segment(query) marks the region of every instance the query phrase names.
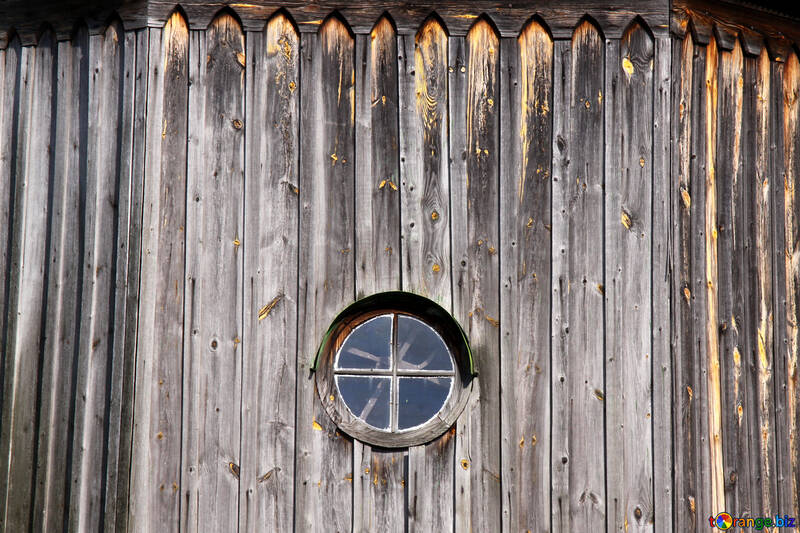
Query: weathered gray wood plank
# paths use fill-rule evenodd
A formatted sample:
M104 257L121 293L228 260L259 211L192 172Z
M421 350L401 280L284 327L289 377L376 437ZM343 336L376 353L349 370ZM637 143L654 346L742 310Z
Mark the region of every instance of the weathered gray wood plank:
M701 204L701 189L692 178L692 120L696 112L694 99L694 65L692 59L694 52L694 44L690 32L682 42L673 40L672 67L672 135L675 145L672 151L671 164L674 215L676 219L676 236L673 248L676 255L676 281L673 285L673 342L675 347L673 389L674 415L674 478L675 530L693 530L698 527L697 506L697 487L694 470L697 452L697 416L694 392L696 388L693 353L695 349L693 316L696 298L692 264L692 205Z
M240 490L240 531L260 531L267 525L277 531L290 531L293 524L295 408L297 341L297 294L298 182L300 66L300 39L289 19L280 13L269 21L264 31L247 33L247 91L244 253L245 257L245 284L244 345Z
M460 257L466 266L453 275L453 299L454 315L466 329L478 374L473 384L470 399L459 419L456 438L457 477L456 508L462 511L456 513L456 531L497 531L501 529L502 506L500 476L500 322L499 279L500 273L499 194L500 40L487 19L481 17L466 36L466 82L465 133L466 173L451 172L451 197L453 227L459 228L460 239L453 238L453 257ZM461 148L454 134L451 151L456 157ZM461 97L456 93L451 93L451 98Z
M0 440L0 454L3 458L0 468L0 501L3 506L2 523L4 530L24 530L30 527L34 495L34 471L37 458L36 452L40 358L43 338L48 228L52 111L55 77L55 37L48 31L38 47L23 47L20 62L20 103L15 167L10 170L16 174L11 242L7 344L3 348L5 355L5 381Z
M717 139L717 160L714 167L721 178L719 184L719 303L721 327L719 333L720 341L723 413L723 455L726 484L726 500L731 508L737 509L739 513L752 513L753 509L750 494L750 475L739 477L738 473L749 471L749 454L740 452L746 445L749 417L740 423L739 407L750 406L750 380L742 376L742 361L748 362L751 351L750 335L753 316L748 304L749 287L746 279L752 262L745 250L750 244L746 225L751 214L747 208L746 196L750 181L741 170L742 154L749 155L743 136L743 103L744 94L743 61L742 48L737 41L732 51L720 51L719 68L719 97L717 102L719 122L727 126L720 130Z
M672 478L674 451L672 446L674 426L672 379L674 375L673 358L672 332L676 325L672 320L674 308L677 304L673 297L672 288L676 283L674 243L677 218L673 214L673 206L679 205L680 197L676 179L670 173L670 156L672 148L671 129L672 114L671 99L672 44L669 38L656 38L655 43L653 141L653 214L651 219L653 256L651 276L652 281L653 407L654 513L655 530L659 532L674 532L674 487Z
M709 478L711 491L710 512L700 516L719 513L721 509L725 509L724 476L722 449L722 420L719 330L721 324L718 299L719 289L718 198L719 194L715 167L716 161L716 141L718 125L717 107L718 89L718 51L715 39L711 39L706 48L706 62L704 104L706 112L703 126L706 132L705 143L706 158L705 179L706 194L705 203L705 248L706 258L705 281L707 298L706 303L706 321L707 369L706 379L708 406L707 414L708 424L707 436L710 455Z
M572 42L556 43L555 59L553 175L552 306L552 417L562 422L552 425L552 531L590 530L593 524L604 523L606 503L604 461L605 448L595 437L603 433L604 403L603 359L604 333L601 324L604 310L603 235L603 110L602 106L604 46L598 30L586 20L574 32Z
M400 239L399 144L397 38L391 21L383 16L368 35L357 35L355 44L356 86L356 166L355 211L360 223L355 226L356 277L355 282L357 299L377 292L401 289ZM405 531L405 451L380 450L354 441L353 506L353 531Z
M55 137L53 161L50 255L46 306L48 318L45 328L44 363L41 370L42 391L40 401L40 414L33 529L37 531L47 531L63 527L66 510L65 488L69 485L68 452L72 434L69 405L72 401L73 361L77 346L76 329L79 305L78 280L81 273L80 236L81 221L80 200L80 168L81 146L85 147L85 140L80 133L80 96L87 88L88 72L86 30L75 34L73 41L58 42L57 50Z
M467 204L463 201L453 201L454 198L462 198L466 197L467 171L467 93L468 83L466 61L466 40L462 37L449 38L449 113L450 191L452 264L451 269L453 292L453 315L461 324L466 332L468 325L465 319L469 303L463 301L465 289L455 289L458 283L463 284L468 274L468 253L469 248L467 232L455 228L465 228L467 219ZM470 458L465 456L466 450L461 446L466 428L464 421L467 407L456 425L454 434L455 464L454 469L455 497L453 505L454 527L456 531L463 529L470 523L472 498L471 487ZM457 294L462 298L457 301ZM474 380L473 388L477 386Z
M760 508L755 508L753 512L766 516L778 507L776 468L774 374L771 268L770 254L771 242L771 223L769 209L769 188L773 180L778 181L783 172L774 173L779 167L772 165L773 141L774 137L770 132L780 122L772 119L772 115L783 107L776 104L782 80L778 77L773 81L773 71L767 53L763 51L758 60L758 77L756 85L756 142L755 146L756 168L752 183L753 219L755 235L752 260L755 264L755 276L748 276L753 286L751 292L756 309L752 320L755 363L754 372L757 377L755 398L758 406L758 430L754 432L759 446L752 448L758 450L760 493Z
M300 273L298 303L298 373L296 431L295 528L299 531L346 531L352 527L352 505L353 449L352 440L341 433L325 412L317 396L313 374L309 369L318 346L331 321L355 297L354 230L355 148L354 144L355 100L354 41L347 28L338 18L330 17L316 34L303 34L301 41L303 54L301 106L300 197Z
M709 73L707 48L697 46L690 58L692 62L692 91L691 140L688 154L691 190L690 227L691 264L690 268L692 304L691 309L693 326L690 352L686 354L690 360L687 367L691 369L691 385L687 386L687 394L693 396L694 438L694 462L683 475L694 478L694 500L689 500L689 512L697 517L697 525L703 522L712 512L710 466L709 418L710 396L708 385L709 333L712 339L717 338L708 321L709 291L707 284L708 269L707 240L712 236L707 234L714 228L707 227L708 184L707 179L707 170L710 164L707 144L711 142L707 124L712 120L709 116L711 105L706 98L706 83Z
M448 44L445 30L437 19L432 17L425 21L416 35L400 35L398 49L398 83L400 158L400 194L402 289L431 298L447 309L451 309L450 220L448 157ZM452 430L432 442L422 446L411 447L408 452L407 509L408 531L453 530L454 452L454 434Z
M551 205L553 42L546 29L537 21L531 21L517 39L503 39L501 43L500 92L500 146L504 147L500 157L500 254L501 394L503 531L544 531L550 528L550 339Z
M783 407L776 414L779 498L781 508L800 512L800 441L798 434L800 428L800 388L797 381L800 344L798 324L800 308L800 273L796 259L800 250L800 209L795 192L800 182L800 106L797 101L800 90L800 65L796 54L791 54L787 59L783 73L782 88L782 116L777 126L782 130L782 165L785 173L783 188L779 183L774 186L775 257L774 268L777 273L775 292L776 314L775 328L776 334L776 407Z
M110 360L113 353L113 329L116 250L119 152L118 141L120 114L121 68L124 55L121 25L112 23L103 35L89 36L88 56L89 66L85 204L83 234L85 244L82 260L81 307L77 377L74 402L75 418L73 437L69 527L78 530L100 530L103 517L102 501L105 470L105 447L107 435Z
M149 47L140 53L148 53L147 111L145 173L138 185L143 188L143 207L141 223L141 246L139 314L136 348L136 394L134 400L135 423L133 429L129 529L138 530L168 527L177 529L180 522L181 416L183 377L181 356L184 340L184 305L187 127L188 101L188 27L180 14L174 13L163 29L149 29Z
M606 47L605 108L606 112L605 229L605 292L606 302L605 325L605 382L607 466L607 527L609 531L653 531L654 516L652 428L652 356L651 336L653 303L651 289L652 252L653 136L653 89L654 43L646 29L635 22L618 41L608 41Z
M718 132L716 170L721 179L718 186L720 197L719 241L720 259L720 337L723 404L723 457L725 472L726 506L744 515L758 515L760 496L757 477L758 465L750 435L760 433L756 419L758 410L753 371L759 344L757 336L759 305L757 265L759 248L763 248L756 235L757 214L754 202L761 195L755 168L756 154L754 131L755 113L753 60L742 58L742 49L738 41L730 51L720 51L719 74L718 119L721 127Z
M0 222L0 270L3 276L0 286L0 348L0 386L4 385L6 351L9 286L11 277L11 231L13 227L13 203L15 171L14 167L17 137L16 132L16 123L18 103L19 65L21 49L19 39L15 38L0 55L3 85L0 94ZM4 392L0 389L0 417L2 412Z
M124 292L125 302L120 304L116 315L125 323L116 327L124 329L116 332L115 346L122 351L123 360L121 366L122 382L114 393L120 395L119 424L119 446L116 506L112 523L111 509L106 510L106 530L128 531L132 453L133 415L135 403L134 391L136 366L136 346L138 335L142 213L144 189L144 171L146 144L146 98L140 97L147 94L149 50L149 30L135 31L136 54L132 72L134 97L132 110L126 102L126 113L131 113L131 143L121 155L121 178L130 180L128 227L124 253L121 244L119 254L127 263L127 275L124 280ZM126 49L130 50L128 43L126 35ZM124 318L119 316L124 308Z
M189 36L189 161L186 191L186 269L183 374L183 409L181 459L181 530L234 530L238 525L242 358L243 262L241 244L243 237L244 137L244 105L245 77L244 36L238 23L228 12L222 12L204 34ZM164 491L175 490L173 485L165 485Z
M443 28L435 18L431 18L422 26L415 39L403 35L400 89L401 121L401 199L404 290L424 295L449 308L451 274L448 267L450 260L449 230L450 226L448 164L448 79L447 72L448 60L447 37Z
M120 103L118 186L117 204L118 214L116 241L116 257L114 295L113 351L110 374L107 443L104 502L104 531L114 532L117 528L117 521L128 497L128 480L131 464L124 458L130 455L131 441L124 428L129 422L123 418L124 406L133 404L132 386L134 353L125 349L125 342L130 314L127 308L128 300L128 283L131 273L128 253L131 231L140 232L139 222L131 222L135 183L132 174L132 158L135 144L142 141L134 137L135 105L137 97L135 78L137 53L137 36L135 32L124 32L124 51L121 83L122 99ZM138 276L138 266L137 262L133 276ZM138 92L139 100L147 93Z

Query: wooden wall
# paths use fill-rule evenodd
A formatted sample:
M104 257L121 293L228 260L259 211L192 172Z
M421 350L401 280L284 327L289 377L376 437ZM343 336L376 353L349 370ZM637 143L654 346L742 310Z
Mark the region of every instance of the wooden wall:
M796 51L770 59L767 47L749 51L741 39L722 39L689 30L672 42L673 116L672 184L675 198L672 214L676 256L672 312L674 349L674 429L676 526L680 530L700 529L712 512L723 507L744 516L768 516L781 512L798 514L800 490L800 445L797 434L800 421L797 360L798 348L798 216L794 190L798 185L799 113L800 73Z
M118 20L98 31L80 28L66 41L46 30L33 46L13 36L0 56L0 330L3 349L0 442L0 521L4 530L207 531L682 531L698 529L713 511L799 514L798 286L795 184L800 70L796 54L780 63L682 35L673 38L631 13L621 27L607 28L590 17L575 17L567 34L532 16L510 35L507 20L469 14L469 25L453 34L435 12L399 26L388 14L354 27L336 11L301 32L288 12L281 10L256 29L225 8L203 29L196 29L178 8L159 26L127 31ZM339 432L317 400L310 364L319 341L336 313L362 295L398 289L425 295L452 311L469 335L478 373L467 408L452 429L429 444L398 450L372 448Z

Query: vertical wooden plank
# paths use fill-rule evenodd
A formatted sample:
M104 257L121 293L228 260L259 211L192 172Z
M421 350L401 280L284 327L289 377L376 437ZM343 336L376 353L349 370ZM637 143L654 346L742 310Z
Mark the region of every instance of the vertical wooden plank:
M240 498L240 531L260 531L267 524L276 531L290 531L293 523L295 407L297 340L297 267L298 183L300 55L299 36L287 15L279 14L269 20L264 31L247 34L247 104L244 249L245 257L245 314L243 375Z
M124 307L124 331L116 331L115 345L122 353L122 382L118 392L121 396L119 436L120 446L119 450L116 505L113 529L123 531L128 529L132 456L133 417L135 404L136 345L138 337L141 247L146 143L146 109L147 99L140 96L147 95L149 54L149 28L135 32L136 55L132 73L134 101L131 110L126 100L126 112L131 114L131 144L121 155L121 176L130 181L129 208L129 220L124 254L121 245L119 254L127 263L124 294L125 298ZM111 516L107 510L106 528L111 529ZM121 309L116 313L119 318ZM131 177L125 176L128 171Z
M698 207L702 202L702 190L694 176L692 151L694 139L692 124L700 106L694 99L696 85L694 63L695 47L690 32L682 42L673 41L673 86L672 113L677 119L672 122L673 137L676 142L671 162L676 200L673 202L678 231L674 248L677 256L676 265L678 280L674 287L674 341L676 348L673 396L676 407L674 423L675 474L675 528L680 531L696 530L700 524L697 513L698 488L696 466L699 445L697 403L694 392L700 390L696 378L696 348L694 315L698 293L694 276L694 222Z
M604 340L603 327L596 327L604 312L603 233L603 85L604 45L598 30L586 20L575 30L571 43L557 43L555 65L554 120L552 283L553 297L551 338L552 344L552 418L561 422L552 426L553 436L551 458L553 482L552 523L554 531L587 530L605 521L606 496L605 492L604 449L596 437L603 433L604 405L603 356Z
M675 531L674 512L674 489L672 474L674 462L673 435L673 409L672 381L674 373L673 359L672 330L676 325L672 318L677 302L673 299L672 288L676 281L675 272L675 256L673 247L676 219L673 215L673 206L680 202L680 196L677 192L670 173L672 103L671 98L672 69L671 38L655 38L653 150L653 212L651 221L653 254L651 275L652 283L653 430L654 488L654 514L655 530L659 532Z
M20 62L20 102L16 164L10 171L16 174L10 263L8 329L5 351L5 381L0 440L0 500L3 506L3 529L11 531L28 529L32 518L36 457L39 375L45 295L49 203L50 165L55 43L54 34L47 32L37 47L23 47Z
M114 288L115 276L119 154L118 124L120 119L121 67L124 55L121 26L112 23L104 34L89 36L89 61L87 163L84 221L84 243L78 364L75 403L75 423L73 432L72 489L70 496L70 529L101 529L102 501L108 409L108 375L113 345Z
M715 158L717 127L717 107L718 51L713 38L706 47L706 63L704 103L706 111L704 125L705 129L706 153L705 184L706 189L705 208L705 245L706 261L705 276L707 300L706 330L707 358L708 430L707 434L710 456L711 514L715 515L725 509L724 480L722 449L722 419L719 342L718 332L719 324L719 310L718 293L719 285L718 262L718 190L716 178Z
M309 370L315 351L329 324L340 310L354 299L355 291L353 250L354 246L354 128L355 124L354 43L347 27L337 18L331 17L321 27L318 34L302 34L303 86L301 98L300 205L300 263L303 267L299 279L298 374L296 429L295 528L300 531L346 531L352 527L352 498L353 456L352 441L339 432L318 401L313 374Z
M783 188L776 186L775 220L781 219L785 231L775 233L782 237L785 248L776 246L776 255L779 251L784 261L776 260L776 269L781 268L780 282L776 288L776 304L780 295L785 295L785 303L779 316L781 321L776 322L776 329L784 339L784 343L775 343L782 349L775 353L782 369L775 381L786 386L779 387L777 394L783 396L782 401L787 411L781 415L780 427L778 452L780 460L778 464L780 483L781 508L792 510L796 513L800 510L800 412L800 388L798 384L798 352L800 348L800 330L797 323L800 318L800 273L797 258L800 253L800 211L795 192L800 182L800 106L797 99L800 94L800 65L794 52L787 60L783 74L782 132L784 144L782 155L785 174ZM784 216L778 216L782 207Z
M356 121L355 142L357 147L355 203L356 215L361 222L355 229L356 275L355 283L357 298L383 291L401 289L400 251L400 224L397 37L391 22L385 15L376 24L369 35L356 35ZM404 531L405 517L405 451L380 450L354 441L353 508L353 531Z
M437 18L431 17L424 22L415 36L405 35L399 37L398 98L399 103L400 143L401 278L403 290L423 295L436 301L446 309L451 309L450 226L450 185L448 167L448 125L451 115L448 106L448 87L452 88L454 76L462 76L460 66L452 61L448 70L448 42L445 29ZM407 502L408 530L412 532L433 530L448 531L453 529L454 493L454 428L429 444L408 448Z
M180 499L182 372L182 360L174 355L181 352L184 340L183 326L185 250L186 160L188 98L188 26L178 12L171 15L163 29L150 29L149 43L146 146L143 201L140 279L139 322L137 337L135 417L133 432L129 528L135 530L162 527L177 528L179 524Z
M119 159L118 174L119 186L117 199L118 215L116 241L116 277L114 285L114 296L113 352L110 371L109 398L105 484L105 491L103 495L104 530L111 532L116 530L117 517L127 498L128 475L130 467L125 458L130 452L131 440L126 435L125 426L128 422L123 418L124 406L132 404L134 400L131 387L125 385L132 382L134 352L125 350L125 338L130 314L127 308L128 300L128 284L131 273L128 254L131 230L139 231L139 224L131 221L135 184L132 173L132 158L136 141L134 126L136 92L137 36L135 32L125 32L123 36L125 53L123 59L121 86L122 93L119 128ZM138 99L142 98L147 93L138 93ZM138 276L138 263L136 269Z
M0 386L4 386L7 332L8 303L11 266L11 231L14 222L13 215L14 182L15 176L14 168L17 138L16 129L19 100L20 62L21 47L18 38L14 38L0 54L3 85L0 94L0 222L0 271L3 277L0 287L0 346L2 350L0 357ZM4 392L0 389L0 417L2 412Z
M795 174L791 154L795 152L794 142L786 140L785 134L793 134L790 117L795 113L794 94L800 87L798 83L798 64L795 54L788 54L784 65L777 63L773 68L780 68L780 84L776 76L771 82L773 101L770 117L771 144L777 149L770 156L773 180L770 190L772 260L773 316L774 377L776 448L776 471L778 507L789 510L793 500L792 487L796 479L791 474L790 436L792 429L790 418L796 411L796 406L788 402L790 350L788 320L789 307L787 277L791 273L788 248L789 236L786 231L791 226L786 224L790 214L785 208L785 198L792 199L790 185ZM755 60L747 57L746 64ZM750 85L746 77L745 89Z
M720 371L722 378L723 439L722 444L728 505L738 513L751 513L753 509L749 490L750 476L744 475L739 483L738 472L750 470L748 453L739 451L746 446L747 426L740 423L739 407L749 406L747 375L742 376L742 356L747 362L750 351L749 333L753 314L747 305L749 289L746 276L750 262L744 248L749 245L746 225L750 214L746 208L745 196L749 184L741 173L740 160L743 147L743 59L741 47L737 40L733 51L720 51L718 114L720 124L725 124L717 138L717 154L716 169L721 179L719 183L719 310L721 326L718 333L720 342Z
M500 146L505 147L500 157L500 232L502 236L500 262L501 294L501 415L502 437L503 531L544 531L550 528L550 311L551 227L552 99L553 41L545 28L535 19L525 26L517 39L503 39L501 44L500 93Z
M774 179L770 165L771 156L771 128L775 125L770 119L771 98L777 93L771 90L771 65L765 49L758 59L755 92L755 171L752 184L754 239L754 276L750 276L755 313L753 317L753 337L754 352L753 371L756 384L755 397L758 407L754 420L752 440L752 451L758 450L758 459L752 458L758 465L759 489L757 493L760 507L754 506L753 513L767 516L777 508L777 495L775 447L775 404L773 388L772 306L771 297L771 262L769 257L771 226L768 210L770 180Z
M453 299L454 315L466 329L478 374L473 386L470 398L458 423L455 458L460 465L455 506L464 510L464 514L456 513L456 531L498 531L501 527L502 508L500 474L500 342L499 253L499 139L500 93L499 78L500 42L494 29L487 19L480 18L466 36L466 114L464 131L466 135L466 173L451 173L451 198L453 227L459 229L460 239L453 238L453 254L467 263L453 278Z
M79 308L78 278L81 274L80 237L81 220L80 201L80 146L86 144L80 133L80 94L86 91L85 81L88 77L86 57L86 42L84 33L75 35L72 41L62 41L57 44L56 102L54 160L52 183L52 195L50 256L46 304L48 318L45 327L44 363L41 370L42 387L33 529L37 531L47 531L63 527L66 510L65 488L69 485L68 453L72 432L69 406L72 401L73 361L77 346L76 327Z
M751 453L748 441L750 430L753 399L752 381L749 377L750 360L755 346L752 337L755 332L753 322L756 310L751 304L754 292L755 265L749 250L757 246L749 234L753 214L750 203L755 189L747 163L753 159L751 128L743 124L743 116L749 121L753 110L750 101L745 102L745 94L752 97L752 91L745 89L744 65L741 47L737 40L732 52L720 52L718 115L720 124L725 124L717 136L717 173L724 178L719 183L720 204L719 235L720 265L720 334L723 412L723 453L727 506L746 516L757 510L752 494Z
M691 282L693 335L691 341L692 350L687 354L691 361L688 365L692 372L691 385L692 393L687 387L687 394L694 394L694 403L694 461L686 475L694 477L694 501L689 500L690 512L697 513L698 524L713 513L711 494L709 423L710 395L708 388L709 362L709 334L711 327L708 322L708 297L707 244L712 228L706 228L708 197L707 168L714 163L708 161L708 134L706 121L710 120L706 89L708 54L706 48L698 46L694 51L692 59L692 90L691 143L687 156L690 161L691 207L690 221L691 237ZM712 336L716 340L716 330ZM690 509L694 503L694 512Z
M235 530L238 523L242 348L242 272L244 141L244 88L245 75L244 36L238 22L226 11L215 18L205 32L189 35L189 134L186 215L186 268L183 376L183 409L181 459L181 530ZM164 491L174 490L168 484Z
M445 30L436 18L429 18L422 26L414 39L404 35L403 40L401 78L399 84L401 108L401 199L404 290L430 297L446 308L450 308L450 231L447 126L450 115L448 111L448 44Z
M607 493L608 506L607 527L609 531L653 531L654 512L652 437L652 375L651 316L653 304L651 290L652 251L653 137L653 87L654 43L646 28L636 21L625 33L620 41L607 41L605 102L606 106L605 282L606 310L605 318L606 344L606 434L608 454Z

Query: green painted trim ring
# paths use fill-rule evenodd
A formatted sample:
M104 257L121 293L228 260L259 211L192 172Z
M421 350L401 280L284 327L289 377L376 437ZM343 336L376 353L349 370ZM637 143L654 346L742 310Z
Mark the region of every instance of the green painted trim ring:
M347 317L372 308L391 307L399 303L412 304L408 306L399 305L402 310L414 313L420 313L412 307L414 303L431 306L440 311L442 315L448 317L457 328L467 357L468 365L467 369L469 376L476 376L473 355L466 334L457 320L445 309L437 303L425 297L412 293L400 291L388 291L367 296L350 304L335 317L325 334L317 350L310 370L315 372L323 351L335 329ZM378 302L385 305L378 306Z

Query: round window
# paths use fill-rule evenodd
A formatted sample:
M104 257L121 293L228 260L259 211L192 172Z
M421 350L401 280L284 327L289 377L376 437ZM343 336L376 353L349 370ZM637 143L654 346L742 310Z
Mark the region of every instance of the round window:
M328 414L343 431L364 442L387 447L398 447L424 443L440 435L452 425L465 404L473 372L468 345L461 329L452 317L436 304L424 298L406 293L382 293L357 302L339 315L329 330L317 355L316 368L317 390Z

